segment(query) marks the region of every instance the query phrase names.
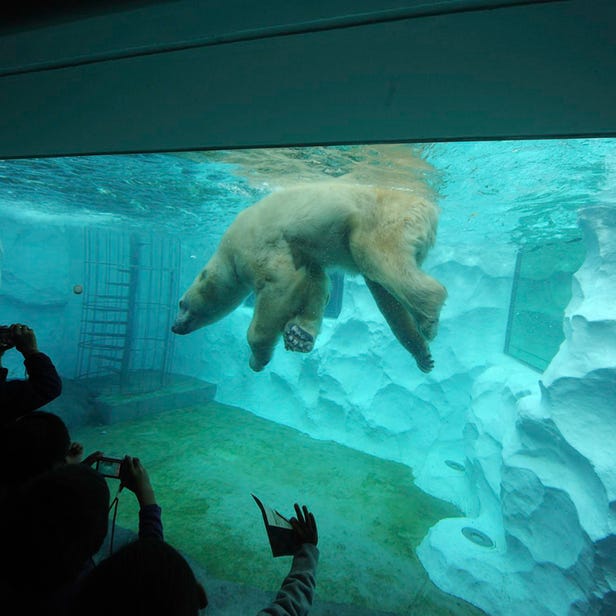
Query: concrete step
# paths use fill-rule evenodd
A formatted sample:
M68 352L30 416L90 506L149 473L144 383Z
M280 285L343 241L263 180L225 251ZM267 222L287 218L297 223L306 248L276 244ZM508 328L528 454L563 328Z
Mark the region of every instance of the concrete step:
M93 399L95 412L99 423L108 424L150 416L169 410L207 402L213 400L216 393L216 385L196 378L178 374L170 374L166 376L163 384L157 383L153 375L147 371L137 371L128 378L128 390L121 391L117 386L117 377L108 377L108 383L97 384L99 388Z
M114 374L89 378L71 379L63 378L63 390L61 396L43 408L60 416L71 430L82 426L108 424L150 416L166 411L197 404L202 404L214 400L217 385L196 378L179 374L167 374L163 380L159 372L142 370L132 372L121 382L119 375Z

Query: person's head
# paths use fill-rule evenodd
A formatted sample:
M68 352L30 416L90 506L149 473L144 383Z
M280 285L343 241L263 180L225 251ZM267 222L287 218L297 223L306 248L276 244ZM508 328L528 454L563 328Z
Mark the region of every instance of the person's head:
M35 477L64 463L70 446L70 436L67 426L59 416L45 411L34 411L20 417L6 426L0 438L0 484L7 486L18 486Z
M164 541L154 538L136 539L124 546L93 569L82 582L73 609L74 615L87 614L91 616L167 616L197 616L200 609L207 607L207 599L204 589L198 582L189 564L177 550Z
M83 464L65 464L40 475L25 484L16 495L5 503L3 514L8 536L3 547L2 557L15 586L31 594L43 596L74 581L102 545L107 533L110 495L106 481L98 472Z

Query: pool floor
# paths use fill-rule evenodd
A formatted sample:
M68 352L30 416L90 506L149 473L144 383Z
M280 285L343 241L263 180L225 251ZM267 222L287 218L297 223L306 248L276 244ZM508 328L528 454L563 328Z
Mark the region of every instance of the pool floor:
M364 616L391 614L433 616L462 616L483 614L479 609L439 590L429 579L415 553L416 547L438 519L462 515L454 506L426 494L414 485L411 468L372 456L333 442L316 440L299 431L259 417L243 409L210 402L140 419L72 430L72 439L83 443L86 454L98 449L110 456L132 455L140 458L149 473L162 512L166 539L185 555L205 585L211 600L207 615L254 614L268 604L289 569L291 557L272 558L260 512L252 498L251 492L284 515L293 515L293 503L306 504L315 515L319 532L320 561L317 576L317 595L311 615ZM118 537L137 530L138 503L132 493L121 491L117 519ZM108 480L114 498L118 481Z

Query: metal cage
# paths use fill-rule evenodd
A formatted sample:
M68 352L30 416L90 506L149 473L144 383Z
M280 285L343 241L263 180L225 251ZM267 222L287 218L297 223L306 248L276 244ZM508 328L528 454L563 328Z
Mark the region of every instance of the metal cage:
M79 342L77 378L114 377L110 380L120 393L138 393L159 389L165 385L171 364L174 338L170 330L177 298L180 266L180 243L178 238L98 229L86 229L84 233L84 295Z

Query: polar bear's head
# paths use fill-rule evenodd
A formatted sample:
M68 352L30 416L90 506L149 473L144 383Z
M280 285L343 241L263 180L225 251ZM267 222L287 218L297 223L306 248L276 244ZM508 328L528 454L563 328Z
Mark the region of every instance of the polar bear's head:
M239 287L235 276L231 276L226 270L209 263L197 277L179 301L179 309L174 323L171 329L174 333L182 335L190 333L200 328L211 324L221 319L229 313L245 298L249 291L246 287Z
M214 321L208 318L208 314L206 303L199 293L195 293L191 287L182 297L179 302L179 308L173 325L171 329L175 334L187 334Z

